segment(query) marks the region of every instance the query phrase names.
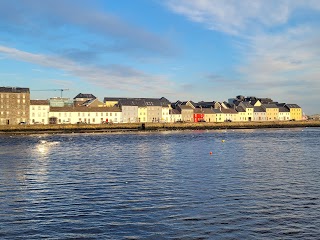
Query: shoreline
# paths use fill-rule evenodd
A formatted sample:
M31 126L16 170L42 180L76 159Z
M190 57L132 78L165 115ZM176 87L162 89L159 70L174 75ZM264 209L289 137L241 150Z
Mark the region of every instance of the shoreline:
M110 133L133 132L156 131L186 130L204 130L239 129L253 129L276 128L288 128L311 127L320 127L320 121L287 121L283 122L277 121L272 121L268 122L233 122L211 123L144 123L145 128L142 123L126 123L108 124L84 125L70 124L48 125L26 125L0 126L0 135L15 135L38 134L55 134L78 133Z

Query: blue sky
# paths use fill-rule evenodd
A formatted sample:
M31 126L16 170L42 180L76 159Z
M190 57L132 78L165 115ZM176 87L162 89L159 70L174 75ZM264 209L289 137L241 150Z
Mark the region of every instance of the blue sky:
M101 100L105 97L166 97L170 100L223 101L238 95L266 97L282 102L299 104L307 114L320 113L319 99L320 83L320 1L315 0L163 0L81 0L0 0L0 86L9 86L30 87L32 99L44 99L60 95L60 91L34 91L32 90L69 88L63 95L72 98L79 93L92 93Z

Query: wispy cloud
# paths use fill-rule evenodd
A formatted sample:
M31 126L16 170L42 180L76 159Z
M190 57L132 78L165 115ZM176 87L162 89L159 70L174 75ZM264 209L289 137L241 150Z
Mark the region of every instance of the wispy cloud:
M308 0L303 1L297 0L254 0L256 1L248 0L228 0L224 1L218 0L200 0L196 1L190 0L166 0L166 4L171 11L186 17L192 21L203 24L209 29L234 35L243 35L253 31L259 31L263 28L270 28L287 23L290 17L296 9L300 8L316 10L320 10L320 1Z
M0 53L5 55L9 58L34 64L45 67L52 68L70 73L70 74L90 83L97 85L106 89L111 89L129 91L147 92L157 94L168 93L168 87L172 85L166 78L165 76L151 75L139 70L137 70L131 67L122 65L107 65L103 66L87 65L82 65L78 63L62 57L49 55L37 54L18 50L18 49L6 47L0 45Z
M7 0L0 1L0 9L1 21L0 26L8 32L12 32L19 33L23 36L32 38L32 40L41 42L49 47L51 39L52 45L59 40L65 47L70 46L69 53L71 57L75 55L84 54L93 56L99 54L104 51L120 52L124 54L140 54L151 53L160 56L172 56L176 51L176 47L166 38L136 25L128 22L115 15L98 9L99 5L96 1L77 1L51 0L41 1L35 0L21 1L17 4ZM77 52L78 49L72 45L84 45L89 48L85 52L81 49ZM78 33L82 31L87 32L86 39ZM100 46L100 49L93 49L92 46ZM71 30L71 28L76 28L76 30ZM36 38L41 35L41 39Z
M238 68L239 72L243 74L244 78L248 80L249 84L248 86L257 89L263 89L270 92L280 91L283 94L288 95L292 92L305 92L309 89L320 89L319 72L320 74L320 50L319 46L320 40L320 32L316 31L312 28L304 26L296 28L291 28L283 32L274 34L263 34L256 36L250 37L250 41L251 45L243 49L244 61Z

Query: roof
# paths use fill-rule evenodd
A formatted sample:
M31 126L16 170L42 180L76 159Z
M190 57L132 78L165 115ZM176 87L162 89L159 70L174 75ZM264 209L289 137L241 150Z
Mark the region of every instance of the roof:
M92 94L86 94L80 93L75 97L74 98L74 99L81 98L95 99L96 97Z
M78 106L80 107L50 107L50 112L120 112L122 111L118 108L114 107L89 107L91 108L86 107L82 107Z
M210 108L203 108L202 110L204 114L214 114L215 112Z
M104 97L103 103L104 101L104 103L108 101L118 101L126 99L127 99L129 98L117 97Z
M256 98L263 104L273 103L272 102L274 101L270 98Z
M223 113L218 109L213 109L211 110L215 113Z
M155 98L113 98L114 97L109 98L105 97L104 100L104 102L111 101L117 101L119 105L126 106L137 106L141 107L146 106L168 106L169 103L170 105L170 101L163 97L159 99Z
M236 108L237 112L246 112L244 108L240 106L237 106Z
M238 112L234 109L228 109L222 108L221 111L222 113L231 114L237 114Z
M254 108L254 112L266 112L264 108L260 106L255 106Z
M285 106L289 108L289 109L292 108L302 108L296 104L286 104Z
M202 109L200 108L195 108L194 111L194 113L203 113Z
M215 101L210 102L206 102L202 101L200 102L198 102L197 105L202 107L205 108L209 108L214 107L215 103Z
M268 104L263 104L262 106L265 108L280 108L275 104L272 103Z
M12 87L11 87L0 87L0 92L9 93L30 93L30 92L29 88Z
M49 101L47 100L30 100L30 105L48 105L49 107Z
M175 109L171 109L170 112L170 114L181 114L181 112L179 110Z
M252 106L249 102L242 102L240 103L242 107L247 108L253 108L253 104Z
M279 112L288 112L289 113L290 112L288 108L284 107L279 107Z
M179 105L180 110L181 109L188 110L193 110L193 108L189 106L185 105Z

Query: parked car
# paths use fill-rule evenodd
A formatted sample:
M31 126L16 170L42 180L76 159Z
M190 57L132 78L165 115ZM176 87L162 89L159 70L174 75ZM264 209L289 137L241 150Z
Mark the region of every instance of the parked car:
M27 122L20 122L19 125L27 125Z
M203 119L201 119L197 122L207 122Z

